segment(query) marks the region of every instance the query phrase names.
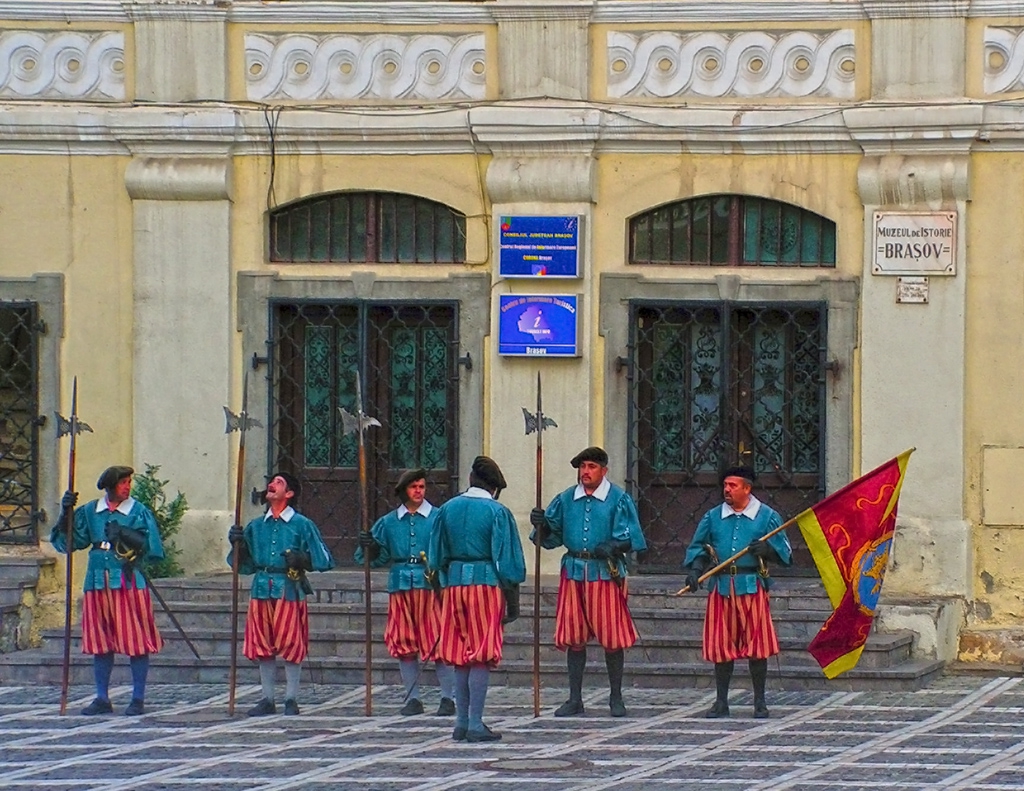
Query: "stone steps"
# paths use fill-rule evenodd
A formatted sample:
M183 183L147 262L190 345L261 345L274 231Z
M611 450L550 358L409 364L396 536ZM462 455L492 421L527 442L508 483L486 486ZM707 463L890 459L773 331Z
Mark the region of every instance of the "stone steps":
M23 606L23 598L26 590L33 589L37 586L42 566L53 566L55 560L33 553L27 553L23 555L7 555L0 558L0 654L12 652L25 647L32 621L31 607Z
M698 663L702 661L700 632L692 635L678 636L660 636L642 638L630 655L652 664L673 663ZM914 635L910 632L871 635L858 666L876 668L895 667L910 659ZM311 629L309 655L314 658L346 657L361 660L365 657L364 631L360 630L331 631ZM190 638L202 657L213 659L230 656L231 638L230 629L187 630ZM533 662L532 628L529 632L506 632L503 652L504 660ZM796 667L817 668L817 664L806 651L807 640L780 638L781 661ZM160 629L165 645L162 653L192 656L183 638L173 627L161 625ZM550 633L542 633L540 655L542 662L563 662L565 656L553 646ZM62 653L62 630L46 631L43 653ZM385 659L389 655L381 638L382 630L376 630L371 655L376 659ZM72 637L72 652L81 652L80 633L76 630ZM595 656L599 656L599 649L595 648Z
M818 579L779 579L772 591L772 609L782 651L769 665L775 688L912 689L923 686L942 672L942 662L912 658L913 632L873 633L856 670L828 682L805 648L832 610ZM713 680L710 666L702 660L700 649L706 592L676 597L672 595L683 583L675 576L635 576L629 578L629 603L642 640L627 653L625 684L640 687L708 686ZM158 588L204 658L196 660L158 605L157 619L167 646L150 661L152 683L227 683L230 652L230 574L156 581ZM310 601L310 654L304 666L303 675L321 683L363 684L364 680L364 598L362 570L346 569L312 576L316 594ZM43 647L0 657L0 683L60 684L63 632L56 630L44 633ZM525 687L532 684L533 597L531 584L522 588L522 618L506 627L504 657L493 682ZM541 580L541 681L544 686L565 687L565 656L551 645L558 580L552 576ZM373 683L399 684L397 663L389 657L382 642L387 608L386 573L374 572L372 581ZM74 631L72 682L91 682L91 657L81 655L78 628ZM238 683L257 683L255 665L240 658ZM590 648L590 674L603 677L605 670L600 647ZM248 598L248 580L243 580L240 592L240 633ZM114 676L127 678L127 664L120 658ZM424 683L434 684L432 667L424 671ZM745 675L741 661L736 680Z

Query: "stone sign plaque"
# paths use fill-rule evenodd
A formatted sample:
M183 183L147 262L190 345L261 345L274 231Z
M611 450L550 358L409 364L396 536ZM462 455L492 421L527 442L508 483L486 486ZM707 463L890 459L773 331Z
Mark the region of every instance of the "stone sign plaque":
M896 302L902 304L928 304L929 278L925 276L901 276L897 278Z
M878 275L956 275L956 239L957 213L948 211L936 212L900 212L878 211L874 213L873 246L874 250L872 272Z

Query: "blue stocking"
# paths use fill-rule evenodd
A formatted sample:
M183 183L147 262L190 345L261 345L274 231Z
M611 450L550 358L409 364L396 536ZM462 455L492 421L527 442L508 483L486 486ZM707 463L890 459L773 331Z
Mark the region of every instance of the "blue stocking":
M114 653L110 653L94 655L94 676L96 688L96 697L105 702L109 702L109 683L114 663Z
M133 700L144 701L145 691L149 662L149 654L130 657L130 665L133 684L133 691L132 696Z

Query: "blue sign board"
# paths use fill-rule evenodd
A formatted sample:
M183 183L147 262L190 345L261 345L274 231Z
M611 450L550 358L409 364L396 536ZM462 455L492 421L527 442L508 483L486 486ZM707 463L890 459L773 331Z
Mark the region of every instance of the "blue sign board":
M499 295L499 354L515 356L577 356L579 328L578 315L578 295Z
M499 231L499 275L506 277L561 277L575 278L580 276L580 216L500 216Z

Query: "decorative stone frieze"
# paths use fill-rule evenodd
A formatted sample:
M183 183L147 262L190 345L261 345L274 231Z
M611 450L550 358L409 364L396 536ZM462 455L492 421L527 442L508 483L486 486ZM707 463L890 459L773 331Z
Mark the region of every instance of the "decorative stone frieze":
M486 92L486 58L483 32L461 35L415 34L318 35L300 34L271 35L250 33L245 36L245 62L248 98L255 101L278 100L429 100L484 99Z
M798 31L787 32L749 31L735 33L708 31L694 33L663 31L636 34L618 31L608 32L608 96L614 98L737 97L752 98L812 96L852 100L855 90L855 56L853 29L841 29L830 32Z
M984 35L984 89L986 94L990 95L1024 90L1024 27L986 27Z
M19 30L0 32L0 98L62 99L86 99L94 101L124 101L125 95L124 33L114 31L98 32L72 31Z

